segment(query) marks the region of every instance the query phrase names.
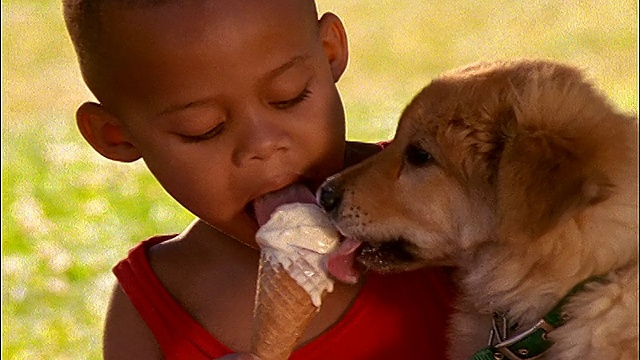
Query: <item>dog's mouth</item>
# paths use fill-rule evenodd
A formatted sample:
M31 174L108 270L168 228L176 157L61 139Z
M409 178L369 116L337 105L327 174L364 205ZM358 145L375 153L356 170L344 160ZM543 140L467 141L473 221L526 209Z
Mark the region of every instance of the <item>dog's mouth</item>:
M414 245L404 239L396 239L388 241L380 242L367 241L363 242L352 238L346 238L334 252L330 254L327 260L327 268L334 278L347 283L353 283L357 282L362 269L370 269L377 272L384 273L396 272L406 270L419 261L412 250Z
M379 272L393 272L402 270L411 264L415 263L417 259L411 250L413 245L405 239L400 238L389 241L381 242L377 243L373 242L364 242L359 251L359 253L356 257L357 262L369 269Z

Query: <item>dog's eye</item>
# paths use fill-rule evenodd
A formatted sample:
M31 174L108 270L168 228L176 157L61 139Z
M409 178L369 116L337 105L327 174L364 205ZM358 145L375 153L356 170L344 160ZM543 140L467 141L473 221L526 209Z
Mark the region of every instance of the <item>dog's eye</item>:
M424 166L431 162L432 158L430 153L417 146L413 144L411 144L407 147L405 157L406 155L406 161L410 164L416 166Z

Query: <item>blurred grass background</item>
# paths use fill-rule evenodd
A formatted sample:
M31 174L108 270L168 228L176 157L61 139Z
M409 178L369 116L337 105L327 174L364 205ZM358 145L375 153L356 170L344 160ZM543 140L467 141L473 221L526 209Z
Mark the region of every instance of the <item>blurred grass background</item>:
M2 357L9 359L100 359L101 330L113 278L109 270L135 243L154 234L179 232L192 217L168 197L145 170L143 163L126 164L112 163L96 154L82 139L74 124L74 111L81 102L92 99L82 82L65 29L58 1L5 0L2 4ZM350 37L351 62L339 85L346 106L349 139L373 141L391 138L397 117L408 100L433 77L446 70L479 60L531 57L553 58L580 66L621 110L638 113L638 27L637 1L555 1L533 0L524 3L502 0L477 2L467 1L363 0L358 1L319 0L319 11L333 11L343 19Z

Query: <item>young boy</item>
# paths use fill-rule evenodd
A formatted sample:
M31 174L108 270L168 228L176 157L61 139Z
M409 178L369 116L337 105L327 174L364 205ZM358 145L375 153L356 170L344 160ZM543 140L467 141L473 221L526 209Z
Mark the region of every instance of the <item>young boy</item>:
M325 178L377 151L379 146L345 142L344 110L335 84L347 66L348 53L345 29L335 14L325 14L318 20L313 0L186 0L65 0L65 20L77 52L84 80L100 103L83 103L77 111L77 124L85 139L102 155L115 161L132 162L142 158L164 189L199 219L178 235L152 238L138 245L114 270L119 282L114 291L107 315L104 338L104 359L206 359L249 350L253 305L259 252L254 237L258 226L253 213L252 201L262 195L299 181L314 191ZM449 299L448 280L439 269L389 276L371 275L356 285L337 284L304 336L292 359L354 359L443 358Z

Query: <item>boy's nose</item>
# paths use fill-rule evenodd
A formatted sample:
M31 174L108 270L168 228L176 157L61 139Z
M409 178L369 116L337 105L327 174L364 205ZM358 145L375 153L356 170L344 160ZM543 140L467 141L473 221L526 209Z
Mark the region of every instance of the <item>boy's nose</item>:
M267 120L254 119L246 121L239 136L239 141L234 155L235 161L240 164L244 164L249 161L258 160L264 160L268 159L278 152L286 150L290 147L291 140L284 128Z

